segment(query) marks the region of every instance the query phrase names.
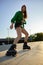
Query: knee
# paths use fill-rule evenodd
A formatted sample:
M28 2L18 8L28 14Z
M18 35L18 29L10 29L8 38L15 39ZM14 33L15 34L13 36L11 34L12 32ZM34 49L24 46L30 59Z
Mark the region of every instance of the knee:
M30 36L28 35L30 34L26 33L26 37Z
M21 39L21 35L19 35L16 37L20 40Z

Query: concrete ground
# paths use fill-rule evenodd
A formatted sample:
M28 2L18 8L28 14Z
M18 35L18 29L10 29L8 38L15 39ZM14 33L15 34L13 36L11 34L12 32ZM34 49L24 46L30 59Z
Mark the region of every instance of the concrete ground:
M0 48L0 65L43 65L43 41L39 42L41 41L37 42L29 42L28 45L31 46L31 50L23 50L22 47L23 49L23 44L17 44L17 51L18 53L16 57L8 56L10 57L5 56L6 51L8 50L11 45L1 45Z

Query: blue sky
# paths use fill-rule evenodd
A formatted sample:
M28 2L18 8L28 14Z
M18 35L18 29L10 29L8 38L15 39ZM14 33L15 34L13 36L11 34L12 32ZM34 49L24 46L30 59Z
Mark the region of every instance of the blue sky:
M20 10L22 5L24 5L25 4L27 8L27 11L28 17L26 21L27 21L27 25L26 23L25 28L27 30L29 34L33 34L39 32L43 32L43 0L0 0L0 38L4 38L8 37L8 34L10 38L11 37L14 37L14 39L17 35L14 27L11 31L9 27L11 23L11 18L14 16L15 12ZM8 33L9 31L9 34ZM23 36L24 36L24 35L23 34Z

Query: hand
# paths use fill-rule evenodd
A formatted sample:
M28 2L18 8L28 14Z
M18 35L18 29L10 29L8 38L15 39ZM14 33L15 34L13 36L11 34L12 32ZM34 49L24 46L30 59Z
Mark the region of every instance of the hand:
M22 22L23 23L26 21L23 19Z
M10 27L10 29L13 29L13 24L11 24Z

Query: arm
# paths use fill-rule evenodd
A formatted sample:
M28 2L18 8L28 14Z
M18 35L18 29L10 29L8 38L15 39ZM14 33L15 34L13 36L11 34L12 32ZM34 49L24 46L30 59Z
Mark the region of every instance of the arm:
M17 14L18 16L17 11L11 20L11 23L15 23L17 18Z
M26 24L26 21L23 17L22 23L23 21L23 24Z
M11 29L13 29L13 26L16 21L17 17L17 13L16 13L11 20L10 30Z
M24 20L22 25L21 26L23 29L24 27L24 26L26 23L26 21Z
M24 23L22 24L26 24L26 20L24 18L22 22Z

